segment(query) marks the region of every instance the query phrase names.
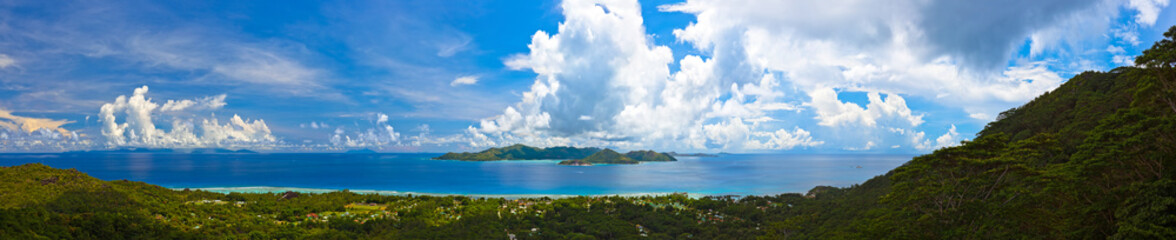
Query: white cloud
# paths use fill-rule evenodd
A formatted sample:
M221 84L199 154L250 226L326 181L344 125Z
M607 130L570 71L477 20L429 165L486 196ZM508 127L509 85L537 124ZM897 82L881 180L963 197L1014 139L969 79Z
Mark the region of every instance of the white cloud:
M5 54L0 54L0 69L15 65L16 61L12 58Z
M1123 48L1118 46L1111 45L1107 47L1106 51L1112 54L1122 54L1126 52Z
M941 148L959 145L960 140L961 142L960 135L956 130L956 126L953 124L949 130L943 135L942 135L936 139L936 149Z
M99 116L103 125L101 131L108 145L117 146L161 147L170 148L209 147L248 147L263 144L272 144L277 141L263 120L246 120L235 114L224 126L214 117L200 120L199 133L194 119L175 118L171 123L171 130L159 129L153 119L163 110L151 99L147 97L148 87L144 86L135 89L131 97L120 96L113 102L102 105ZM180 103L187 100L168 102L172 105L164 104L168 111L177 111L198 105L219 108L224 106L222 94L216 97L210 97L188 104ZM124 116L123 123L118 121L119 115Z
M1141 42L1139 39L1139 33L1134 28L1130 29L1121 28L1117 28L1112 30L1112 35L1124 42L1130 44L1133 46L1138 46Z
M471 146L519 143L542 145L574 143L599 146L745 150L842 145L833 148L873 149L879 146L900 146L888 141L908 142L900 145L922 150L949 145L960 138L954 126L944 135L930 140L922 130L925 115L908 107L908 98L935 103L979 120L988 120L998 112L1029 100L1060 85L1064 80L1058 72L1094 66L1084 59L1089 43L1106 40L1107 30L1128 29L1114 35L1129 42L1134 30L1115 26L1110 21L1124 3L1099 0L1071 0L971 2L902 0L896 1L808 1L694 0L658 7L663 11L691 13L698 19L684 28L673 30L673 36L700 52L677 59L678 71L670 71L675 60L668 47L655 45L645 31L638 4L633 1L610 1L570 0L560 3L565 19L554 33L538 31L532 37L528 53L512 55L502 60L508 69L532 71L539 76L520 102L468 129ZM836 91L864 93L869 101L860 105L840 100ZM1028 55L1011 58L1018 47L1028 43ZM852 143L839 135L854 131ZM808 119L816 120L815 126L802 128ZM818 140L810 130L824 135Z
M480 77L476 76L462 76L457 78L450 83L450 86L467 85L472 85L477 83Z
M825 143L822 141L816 141L811 137L809 132L797 127L791 132L781 129L774 132L758 132L754 133L755 136L766 137L766 141L762 142L754 140L750 141L751 145L748 149L761 149L786 150L798 147L816 147ZM872 141L869 145L873 145Z
M953 124L944 134L934 139L925 139L926 133L924 132L909 131L901 134L907 136L911 144L915 149L925 151L933 150L946 147L958 146L960 142L967 139L962 138L955 125Z
M1139 12L1135 17L1137 23L1144 26L1151 26L1155 24L1160 12L1169 4L1169 0L1129 0L1127 6Z
M169 100L160 107L160 111L164 112L173 111L196 110L217 110L228 104L224 101L227 95L225 94L221 94L219 95L211 96L194 99L191 100L187 99L177 101L175 100Z
M375 147L380 148L397 146L401 145L401 133L397 132L389 123L389 116L383 113L375 113L376 121L374 125L368 128L361 130L355 130L350 134L342 127L336 128L330 138L330 142L334 145L348 147ZM324 123L321 128L327 127Z
M378 113L377 116L377 124L383 124L387 122L388 122L389 118L388 115L387 115L383 113Z
M1120 55L1114 55L1112 58L1112 62L1120 66L1133 66L1135 65L1134 61L1134 57L1130 56Z
M731 79L753 79L764 72L781 72L789 85L807 91L810 96L828 97L828 93L812 92L830 88L859 92L877 92L929 99L949 107L961 108L973 116L991 115L1032 98L1059 85L1061 80L1039 71L1050 72L1048 62L1027 62L1004 68L1015 48L1029 38L1034 39L1031 51L1037 55L1049 51L1062 51L1059 33L1078 32L1078 39L1102 39L1113 11L1101 10L1106 4L1101 1L1016 1L1017 7L1009 7L1010 3L1001 1L847 1L830 2L814 1L774 1L770 2L691 0L684 3L662 6L660 10L695 14L697 21L673 33L678 39L694 45L696 49L713 53L713 64L720 66L716 72ZM825 126L841 120L869 123L868 114L826 115L842 119L827 118ZM828 109L844 108L860 112L853 107L827 104ZM1024 78L1031 71L1037 79Z
M529 90L524 93L521 102L504 110L501 115L484 120L470 131L471 145L523 143L538 145L578 144L624 148L703 149L709 148L736 149L754 146L758 149L787 149L799 146L810 146L814 141L806 130L776 132L759 124L772 119L767 113L782 111L800 111L796 104L785 102L780 88L780 75L762 74L748 80L730 81L720 76L714 61L691 55L684 56L678 63L680 70L672 73L668 66L674 62L673 55L668 47L653 44L645 32L640 7L634 0L598 1L572 0L561 3L565 18L554 35L540 30L533 35L529 53L514 55L503 60L507 67L516 70L530 70L539 75Z
M839 100L836 93L833 89L825 88L809 91L811 102L805 104L814 108L817 115L815 119L820 120L819 124L823 126L836 126L848 124L858 124L870 127L874 127L879 119L885 117L894 117L909 123L909 127L914 127L923 123L922 115L914 115L900 95L889 94L884 101L876 91L868 93L869 102L866 109L852 103L844 103Z

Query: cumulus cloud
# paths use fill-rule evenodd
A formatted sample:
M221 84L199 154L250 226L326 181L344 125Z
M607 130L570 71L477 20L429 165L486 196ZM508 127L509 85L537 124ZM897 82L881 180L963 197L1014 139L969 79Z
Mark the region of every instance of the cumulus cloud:
M100 109L99 119L102 124L101 132L106 139L108 145L115 146L161 147L176 148L205 147L247 147L262 144L271 144L277 141L264 121L260 119L254 120L243 119L236 114L222 125L215 117L201 119L198 126L196 120L176 118L170 123L170 130L158 128L155 121L163 111L178 111L197 106L219 108L224 106L223 95L196 100L167 101L162 107L147 96L149 87L143 86L135 89L130 97L121 94L114 102L103 104ZM119 116L123 116L123 121L119 122ZM182 103L185 101L190 101L192 104Z
M941 148L953 146L958 145L960 141L960 135L957 131L954 123L949 130L943 135L942 135L936 139L936 149Z
M790 132L784 129L780 129L773 132L758 132L752 133L756 136L768 138L764 142L753 140L749 141L750 144L749 149L761 149L784 150L792 149L796 147L816 147L825 143L822 141L817 141L813 139L808 131L797 127L792 131ZM870 142L871 146L874 142Z
M740 149L788 149L799 146L813 146L821 144L806 130L782 131L759 124L772 120L768 113L782 111L800 111L796 103L787 101L779 90L781 77L773 74L759 74L748 80L725 77L713 60L689 54L678 61L680 70L672 73L669 66L675 62L670 48L652 43L644 28L640 6L634 1L595 1L571 0L560 3L566 20L560 24L557 33L538 31L533 35L529 53L511 56L504 61L509 69L532 71L538 75L530 90L522 94L522 102L505 109L501 115L486 119L469 129L469 143L474 146L505 144L520 142L535 145L589 145L625 148Z
M457 78L450 83L450 86L467 85L472 85L477 83L479 79L479 77L475 76L462 76Z
M383 113L377 113L374 115L375 121L375 125L364 130L358 130L354 131L350 134L342 127L336 128L330 138L330 143L337 146L350 147L386 147L397 146L401 144L401 133L397 132L389 123L389 116ZM325 128L327 126L319 126Z
M690 13L697 19L686 27L673 30L673 36L698 51L676 60L678 71L670 70L675 60L669 48L652 43L643 26L641 10L634 1L567 0L560 3L565 19L554 33L539 30L532 37L528 52L507 57L503 62L509 69L531 71L539 75L528 91L522 94L522 101L467 129L470 146L486 146L520 142L541 145L577 144L625 147L658 147L704 149L783 149L822 146L831 141L861 150L884 146L907 146L920 150L946 146L961 139L954 126L939 138L929 139L922 130L925 114L908 107L908 98L932 102L980 121L990 120L996 113L1029 100L1062 84L1061 69L1090 68L1082 56L1103 49L1084 49L1089 41L1106 41L1103 33L1113 30L1119 39L1138 35L1133 28L1113 27L1114 9L1128 3L1099 0L998 1L976 2L932 1L807 1L693 0L659 7L660 11ZM865 93L867 102L860 105L839 99L838 92ZM1166 6L1166 1L1137 2L1140 20L1151 19L1146 6ZM844 143L843 131L854 131L861 142ZM1017 48L1028 44L1028 55L1011 59ZM801 128L805 118L815 120L815 130ZM1123 49L1107 48L1121 56Z
M825 88L809 92L811 102L806 104L816 110L816 119L820 120L819 125L828 126L836 126L848 124L859 124L871 127L875 127L879 118L886 117L896 117L908 123L910 127L918 126L924 122L921 115L914 115L900 95L889 94L884 101L876 91L868 93L869 103L865 109L856 104L842 102L838 99L837 94L833 89Z
M924 151L934 150L940 148L956 146L960 144L960 142L965 140L957 130L956 126L953 124L944 134L934 139L925 139L926 133L921 131L914 131L898 132L898 134L906 136L912 146L916 149Z

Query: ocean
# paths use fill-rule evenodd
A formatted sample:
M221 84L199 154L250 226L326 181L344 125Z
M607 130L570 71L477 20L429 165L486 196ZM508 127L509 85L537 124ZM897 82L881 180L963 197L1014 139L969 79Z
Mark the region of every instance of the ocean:
M74 168L99 179L140 181L175 189L189 188L229 192L233 191L254 192L295 190L307 192L317 192L347 189L354 192L373 192L389 194L451 194L497 196L620 195L656 194L682 192L698 195L771 195L783 193L803 193L819 185L843 187L861 183L907 162L914 155L794 154L723 154L717 157L679 157L677 162L647 162L637 165L564 166L556 164L559 160L531 160L472 162L428 159L441 154L421 153L352 154L315 153L244 154L112 153L63 153L59 154L0 154L0 166L11 166L29 163L40 163L57 168Z

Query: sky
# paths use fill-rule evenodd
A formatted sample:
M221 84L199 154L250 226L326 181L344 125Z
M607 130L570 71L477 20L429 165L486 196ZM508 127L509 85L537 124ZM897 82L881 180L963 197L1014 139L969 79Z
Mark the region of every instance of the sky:
M34 1L0 1L0 152L46 152L134 147L153 148L242 148L274 152L312 152L367 148L385 152L471 151L519 143L537 146L585 146L682 152L925 153L968 140L999 114L1051 90L1078 73L1127 66L1176 22L1169 0L1040 0L948 1L920 0L752 1L748 0L380 1Z

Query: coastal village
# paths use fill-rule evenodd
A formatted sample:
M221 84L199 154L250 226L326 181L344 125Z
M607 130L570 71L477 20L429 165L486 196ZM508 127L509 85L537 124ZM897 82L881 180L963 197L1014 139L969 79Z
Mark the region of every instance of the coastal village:
M490 215L500 221L526 223L530 219L542 219L565 213L569 209L615 217L633 208L659 212L669 212L676 216L689 216L696 225L713 225L735 222L747 223L745 219L729 215L718 209L700 206L697 199L691 198L686 193L674 193L669 195L631 197L609 196L583 196L557 199L549 198L506 199L500 198L472 198L461 196L434 197L422 196L417 197L373 196L375 201L353 202L342 204L330 211L314 211L292 216L284 216L280 214L255 214L242 216L261 222L277 225L302 226L329 225L333 222L347 222L363 225L373 221L389 221L395 224L411 218L415 221L421 221L431 227L440 227L458 222L472 215ZM169 217L162 214L156 214L156 220L174 225L186 226L194 230L209 227L232 227L224 213L244 211L249 212L253 205L267 205L269 201L237 201L217 199L202 199L184 202L191 212L182 218ZM731 196L722 196L718 201L728 204L747 205L752 209L763 212L792 206L768 201L748 201ZM512 239L541 236L544 229L538 226L518 226L503 230L507 238ZM249 194L272 196L279 201L294 201L300 198L319 194L299 194L294 191L278 194ZM656 231L641 221L627 222L637 235L646 236Z

